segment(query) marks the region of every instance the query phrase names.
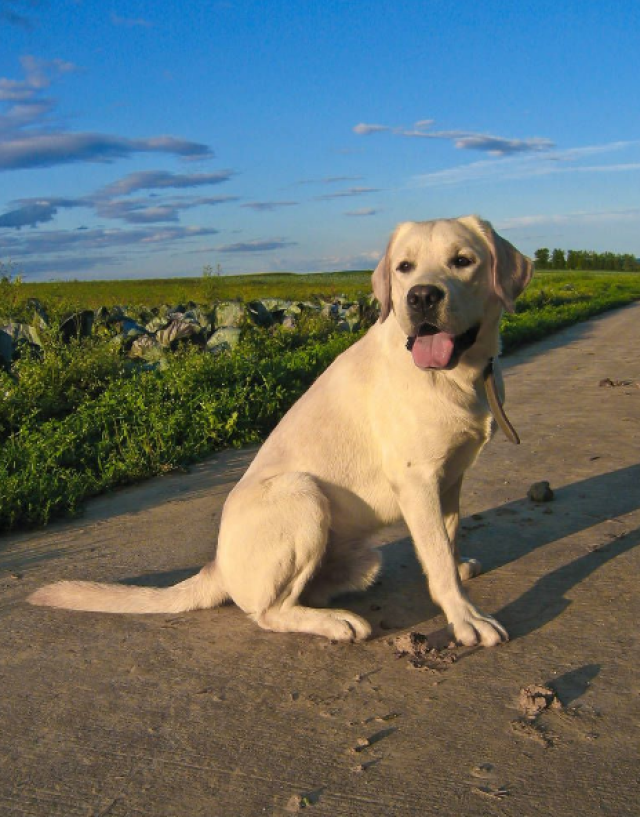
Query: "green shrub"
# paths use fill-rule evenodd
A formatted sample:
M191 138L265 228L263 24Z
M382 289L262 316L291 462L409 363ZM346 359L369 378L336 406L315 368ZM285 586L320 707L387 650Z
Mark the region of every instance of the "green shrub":
M75 514L85 498L105 490L186 465L218 449L261 441L284 413L339 353L358 338L346 333L308 339L295 338L281 330L270 333L254 329L234 352L213 356L193 347L186 347L171 357L166 369L150 371L138 369L120 377L100 358L94 359L94 368L77 363L88 343L77 344L65 390L56 392L54 385L64 382L63 367L43 364L43 378L37 378L31 364L21 365L28 377L16 383L3 374L0 389L9 389L3 446L0 455L0 530L48 522L53 516ZM93 388L83 393L77 386L82 380Z

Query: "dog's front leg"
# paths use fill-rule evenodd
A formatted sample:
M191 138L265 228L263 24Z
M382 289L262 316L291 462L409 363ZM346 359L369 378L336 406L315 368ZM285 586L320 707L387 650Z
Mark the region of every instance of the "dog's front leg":
M436 476L432 475L422 480L413 480L401 486L397 492L401 511L410 530L418 557L428 578L431 595L435 602L441 606L451 627L456 640L465 645L473 645L479 642L485 646L493 646L508 638L507 632L498 621L478 610L469 600L462 589L452 547L444 520L439 484Z
M460 495L463 477L461 476L442 496L441 502L445 526L457 567L460 580L465 581L479 575L482 571L482 564L476 559L462 557L457 546L457 537L459 525L460 505Z

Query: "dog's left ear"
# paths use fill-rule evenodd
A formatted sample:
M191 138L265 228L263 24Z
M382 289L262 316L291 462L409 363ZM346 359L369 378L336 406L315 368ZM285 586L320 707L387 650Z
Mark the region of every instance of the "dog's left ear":
M509 242L497 234L490 223L475 216L467 216L458 220L483 237L490 248L492 260L492 282L494 291L508 312L514 312L515 308L514 303L516 299L527 286L533 274L533 264L531 260L522 254Z
M380 314L379 321L384 322L390 313L391 309L391 277L389 253L388 247L386 252L373 273L372 278L372 282L373 294L380 304Z

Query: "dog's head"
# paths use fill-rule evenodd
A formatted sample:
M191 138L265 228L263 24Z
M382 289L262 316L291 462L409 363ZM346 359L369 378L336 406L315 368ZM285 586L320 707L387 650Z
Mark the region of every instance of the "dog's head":
M495 232L489 223L473 215L457 219L403 223L395 230L385 254L372 277L374 294L381 306L380 321L385 321L392 312L408 339L408 346L418 367L425 369L445 369L454 367L461 355L474 344L484 321L489 317L496 322L503 308L513 312L515 300L528 284L533 268L531 261Z

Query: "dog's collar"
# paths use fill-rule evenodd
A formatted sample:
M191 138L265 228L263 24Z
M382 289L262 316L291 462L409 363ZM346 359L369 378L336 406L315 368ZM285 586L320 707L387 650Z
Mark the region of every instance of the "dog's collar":
M520 439L518 434L506 415L498 394L494 372L494 358L491 358L488 363L484 371L483 376L488 403L494 418L501 429L509 441L515 444L520 444Z

